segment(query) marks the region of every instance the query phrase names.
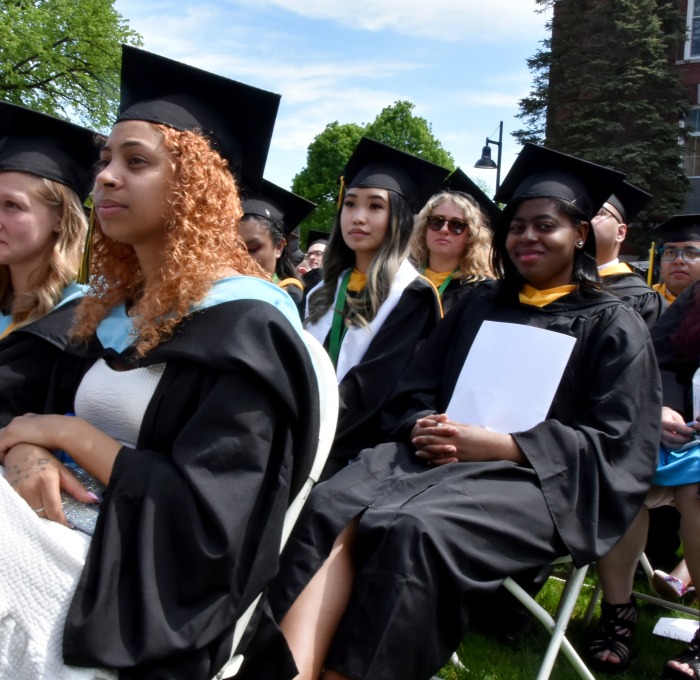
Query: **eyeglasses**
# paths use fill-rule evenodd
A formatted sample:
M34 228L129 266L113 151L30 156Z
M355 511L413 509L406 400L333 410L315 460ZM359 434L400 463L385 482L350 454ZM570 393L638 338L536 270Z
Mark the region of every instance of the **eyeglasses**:
M680 255L685 262L696 262L700 260L700 248L691 246L687 246L682 249L680 249L674 246L666 246L660 249L661 260L666 261L674 261Z
M307 253L307 257L319 257L323 255L324 251L322 250L316 250L312 251L308 251Z
M440 231L445 223L446 223L450 233L454 235L459 235L466 231L469 225L465 222L453 218L451 219L436 215L427 216L427 225L430 230L435 231Z

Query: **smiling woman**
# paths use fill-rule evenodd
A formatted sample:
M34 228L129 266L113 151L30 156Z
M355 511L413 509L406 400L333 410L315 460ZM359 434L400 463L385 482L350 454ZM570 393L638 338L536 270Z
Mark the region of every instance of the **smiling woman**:
M503 184L499 199L508 203L496 227L492 263L498 282L461 298L402 373L382 414L392 441L358 453L357 460L314 489L289 542L270 599L298 665L300 680L316 680L325 668L324 680L428 678L445 664L467 630L471 616L479 616L481 598L496 591L505 578L544 566L566 553L580 566L609 552L638 513L653 473L659 432L660 382L649 334L639 315L596 284L595 246L586 225L623 175L547 149L527 145ZM570 349L554 378L553 398L540 400L540 414L518 423L500 407L506 391L528 406L536 401L532 383L517 377L517 364L535 364L543 374L553 361L531 340L533 334ZM470 368L475 365L494 382L469 381ZM481 333L495 327L500 343L495 351ZM453 415L467 404L475 405L461 420ZM484 407L495 394L494 414Z

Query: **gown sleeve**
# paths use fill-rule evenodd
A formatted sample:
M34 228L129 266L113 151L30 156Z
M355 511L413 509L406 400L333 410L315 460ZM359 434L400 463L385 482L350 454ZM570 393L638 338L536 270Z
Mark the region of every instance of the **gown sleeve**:
M680 359L674 349L672 337L677 330L692 307L695 294L700 286L699 281L681 294L661 317L651 333L663 384L663 404L683 414L687 421L693 418L692 405L692 377L698 366L698 358Z
M64 637L64 658L70 665L119 667L121 679L211 678L230 654L230 637L235 621L276 573L282 523L295 480L297 460L315 452L318 432L318 410L315 381L307 353L297 333L283 327L287 320L266 319L259 303L236 311L235 334L199 324L197 336L208 340L203 352L229 352L221 364L208 369L188 358L170 359L145 416L136 450L123 446L116 459L84 570L68 614Z

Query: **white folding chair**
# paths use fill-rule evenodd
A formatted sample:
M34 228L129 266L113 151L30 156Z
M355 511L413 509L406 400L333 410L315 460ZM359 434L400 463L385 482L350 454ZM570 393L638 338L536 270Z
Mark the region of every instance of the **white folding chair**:
M304 330L304 339L310 354L315 371L319 390L320 422L317 451L310 472L302 488L291 502L285 515L281 538L280 553L284 547L311 489L318 480L326 463L335 434L339 407L339 397L335 369L325 349L313 336ZM262 596L262 592L241 616L236 623L233 636L231 657L225 666L217 673L214 680L222 680L234 677L238 672L243 661L243 655L236 653L237 648Z
M506 579L503 585L544 627L552 635L537 676L537 680L546 680L550 678L553 667L560 650L564 653L580 677L589 680L596 680L565 634L567 627L583 585L589 565L578 568L571 564L571 573L567 579L554 618L549 614L535 599L510 577ZM552 564L557 564L571 562L570 556L555 560Z

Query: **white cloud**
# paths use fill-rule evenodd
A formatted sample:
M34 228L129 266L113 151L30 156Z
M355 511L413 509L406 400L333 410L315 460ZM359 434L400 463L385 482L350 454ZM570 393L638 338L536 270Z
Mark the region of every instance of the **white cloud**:
M389 30L406 35L441 38L447 42L467 40L482 42L502 41L510 36L519 38L531 31L542 31L546 16L535 12L536 6L534 0L430 0L354 0L352 4L330 0L257 0L258 6L275 6L308 18L333 21L347 27L373 31ZM236 3L240 0L229 0Z

